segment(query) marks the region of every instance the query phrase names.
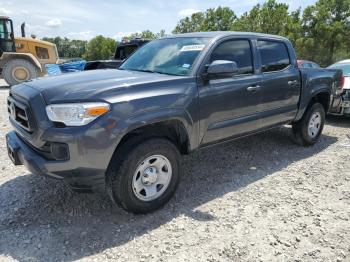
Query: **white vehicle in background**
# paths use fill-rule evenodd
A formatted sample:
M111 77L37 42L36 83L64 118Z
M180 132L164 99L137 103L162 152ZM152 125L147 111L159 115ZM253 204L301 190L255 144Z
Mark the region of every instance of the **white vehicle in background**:
M336 63L328 67L330 69L340 69L343 71L342 86L343 91L342 96L341 102L338 108L339 110L333 113L346 116L350 116L350 59L347 60L344 60Z

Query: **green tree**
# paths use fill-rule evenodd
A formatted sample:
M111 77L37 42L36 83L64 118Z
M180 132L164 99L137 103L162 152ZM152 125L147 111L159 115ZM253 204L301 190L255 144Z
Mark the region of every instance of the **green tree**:
M249 12L246 12L233 24L231 29L235 31L258 32L262 32L261 25L261 17L260 19L261 13L261 8L260 4L258 4L252 8Z
M117 45L116 41L110 38L103 37L102 35L99 35L90 40L87 46L85 54L84 53L83 58L87 60L91 60L108 59L113 56Z
M157 35L151 31L150 30L146 30L139 33L140 32L134 33L128 36L129 39L139 38L150 39L156 39L157 37Z
M230 30L230 29L237 18L233 10L228 7L219 7L217 8L211 8L206 10L206 12L200 12L192 14L191 17L187 17L180 20L177 25L173 31L173 33L184 33L200 31L226 31Z
M165 30L162 29L161 31L157 33L153 33L152 31L148 30L143 31L140 33L134 33L128 36L127 38L132 39L136 38L151 39L157 39L165 36Z
M81 58L85 52L86 51L87 41L79 40L70 40L67 38L63 38L59 37L51 38L44 37L43 40L46 41L53 43L56 45L58 52L60 58Z
M228 7L220 7L220 6L217 8L211 8L206 11L204 17L205 17L203 25L205 31L229 31L237 18L233 10L232 10Z
M350 15L350 0L319 0L315 5L307 7L304 11L303 15L302 24L304 33L303 37L298 40L298 44L302 56L308 59L317 61L321 64L325 66L350 55L349 48L350 50L350 23L349 19Z
M270 34L282 35L287 36L289 32L288 31L291 27L292 20L298 17L296 12L293 17L289 14L288 10L289 6L283 3L278 3L274 0L269 0L262 5L258 4L251 9L251 11L244 13L233 25L231 29L238 31L242 31L259 32L263 33Z
M205 15L203 12L193 13L190 17L186 17L180 20L177 25L173 31L174 34L179 33L186 33L193 32L204 31L204 25Z

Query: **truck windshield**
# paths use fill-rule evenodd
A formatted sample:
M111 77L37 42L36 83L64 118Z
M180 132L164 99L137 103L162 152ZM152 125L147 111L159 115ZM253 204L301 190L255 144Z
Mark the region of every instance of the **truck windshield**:
M152 41L139 49L124 62L119 69L126 70L148 72L165 74L183 76L188 76L196 59L208 43L211 38L194 38L184 37L182 38L169 38Z

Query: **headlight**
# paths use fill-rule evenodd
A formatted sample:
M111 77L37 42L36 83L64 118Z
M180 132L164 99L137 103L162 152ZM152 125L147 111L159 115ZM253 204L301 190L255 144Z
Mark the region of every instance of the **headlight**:
M80 103L60 104L56 104L48 105L46 108L47 115L50 120L54 122L59 122L63 123L67 126L80 126L85 125L89 123L98 117L108 112L110 108L108 103L101 103L95 102L97 103Z

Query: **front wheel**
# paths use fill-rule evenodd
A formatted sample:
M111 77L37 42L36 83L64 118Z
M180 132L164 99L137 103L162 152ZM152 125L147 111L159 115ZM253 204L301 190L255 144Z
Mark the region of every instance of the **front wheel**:
M10 86L15 85L28 80L36 78L40 75L37 69L34 64L26 60L22 59L10 59L5 65L2 73L5 80Z
M178 185L180 176L180 155L175 145L166 139L158 138L153 138L140 143L126 142L121 149L117 151L111 162L110 166L107 172L107 185L109 193L113 201L126 210L135 213L145 213L153 211L164 205L173 195Z
M295 142L301 145L305 146L309 146L315 144L319 138L322 132L324 126L325 120L325 110L321 103L315 103L311 106L310 106L304 114L303 118L299 121L293 124L292 126Z

